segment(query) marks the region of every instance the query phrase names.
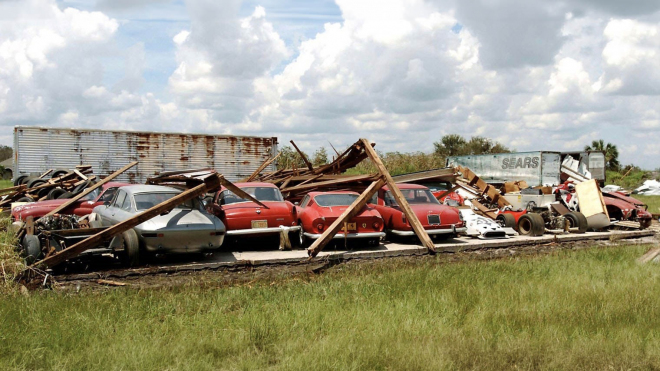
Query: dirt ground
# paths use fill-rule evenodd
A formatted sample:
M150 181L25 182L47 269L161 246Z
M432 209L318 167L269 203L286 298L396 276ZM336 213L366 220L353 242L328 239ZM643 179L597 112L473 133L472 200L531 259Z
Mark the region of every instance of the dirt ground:
M554 253L555 251L570 249L575 250L587 248L620 245L658 244L658 236L617 241L613 240L540 244L507 248L477 250L457 253L440 253L433 255L420 255L380 258L321 259L291 264L266 264L262 265L236 264L198 270L176 271L161 271L157 267L141 269L137 271L121 269L90 273L79 273L51 276L44 280L43 276L34 278L30 283L32 289L38 288L45 280L51 289L62 292L103 291L126 287L138 289L171 288L185 286L197 286L213 288L240 285L250 285L254 283L275 283L288 280L307 280L317 275L355 265L367 266L379 263L381 259L395 259L402 263L412 263L433 260L438 264L448 264L462 262L518 257L522 258Z

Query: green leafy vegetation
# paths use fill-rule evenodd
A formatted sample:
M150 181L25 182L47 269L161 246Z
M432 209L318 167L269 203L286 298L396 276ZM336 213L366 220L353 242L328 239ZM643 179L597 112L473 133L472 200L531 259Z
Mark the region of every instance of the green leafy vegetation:
M606 184L612 184L620 186L627 190L632 190L640 186L646 180L651 179L651 173L648 171L642 170L637 167L625 167L619 171L607 170L606 173Z
M0 219L0 295L17 291L18 286L14 280L17 275L25 269L24 261L16 250L17 243L15 234L11 228L8 228L11 222L10 218L4 217Z
M108 292L86 292L66 294L51 292L34 292L29 298L14 294L0 301L0 368L5 369L203 370L208 369L253 369L314 370L355 369L656 369L660 367L660 284L660 267L654 264L638 265L634 260L649 248L645 246L623 246L575 251L562 251L541 257L443 264L431 257L420 260L387 260L366 264L343 265L321 275L228 287L193 282L183 287L164 289L113 289Z

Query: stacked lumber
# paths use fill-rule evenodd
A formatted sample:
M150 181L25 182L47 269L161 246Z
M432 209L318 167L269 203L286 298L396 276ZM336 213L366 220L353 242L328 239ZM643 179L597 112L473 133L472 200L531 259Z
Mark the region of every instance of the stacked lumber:
M91 165L80 165L71 170L59 169L54 171L51 169L36 177L30 177L23 175L16 178L15 186L3 189L0 189L0 195L5 194L0 202L0 208L5 209L11 207L11 203L16 202L30 202L54 199L69 199L83 192L86 188L91 186L96 183L96 176L90 174L93 172Z

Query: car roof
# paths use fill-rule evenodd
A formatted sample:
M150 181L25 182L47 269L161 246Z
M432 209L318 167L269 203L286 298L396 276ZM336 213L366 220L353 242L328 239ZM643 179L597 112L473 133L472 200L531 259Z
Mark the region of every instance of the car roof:
M331 191L323 192L319 191L315 191L313 192L309 192L308 195L313 198L314 197L318 195L335 194L346 194L359 195L359 193L352 191Z
M261 187L278 188L274 184L265 182L238 182L233 184L236 186L239 187Z
M130 194L145 193L173 193L171 192L181 193L182 191L173 187L156 185L127 185L120 188Z
M428 189L428 187L422 185L407 183L398 183L395 185L397 185L399 189ZM389 190L389 188L388 186L384 186L383 189L385 190Z
M114 187L121 187L134 185L134 184L122 182L108 182L102 185L103 190L104 189L106 189Z

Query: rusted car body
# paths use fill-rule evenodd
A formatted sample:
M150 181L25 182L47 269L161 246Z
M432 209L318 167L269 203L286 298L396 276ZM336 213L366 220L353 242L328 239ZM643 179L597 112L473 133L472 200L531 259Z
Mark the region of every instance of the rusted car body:
M359 196L357 192L343 191L335 191L331 192L309 192L300 203L298 214L298 221L301 227L299 235L300 245L304 245L308 239L314 240L320 237L324 230L330 226ZM383 219L376 209L366 205L357 215L347 221L344 229L340 230L333 238L338 239L363 239L372 245L378 245L381 238L385 236Z
M431 237L436 240L453 237L465 232L466 228L461 215L456 208L441 204L433 195L427 187L415 184L396 184L401 191L424 228ZM396 236L414 236L415 234L409 222L392 195L390 189L386 186L378 191L369 204L379 212L384 220L386 232Z
M206 204L207 210L222 220L227 229L227 237L248 236L252 237L274 235L281 233L284 227L293 237L292 241L299 239L297 235L299 228L296 208L290 201L284 201L280 189L271 183L251 182L234 184L263 203L266 207L240 197L224 187L214 195L211 201Z
M651 213L647 211L647 205L637 199L627 196L620 192L602 192L609 217L618 221L622 221L626 220L635 221L640 223L640 228L644 229L650 227L653 217Z
M94 208L101 205L105 202L112 200L118 188L124 186L130 185L129 183L115 182L109 182L104 184L81 199L75 202L69 207L59 213L62 214L70 214L80 216L89 215ZM55 199L35 202L15 207L11 213L12 220L24 220L29 216L36 218L41 217L68 201L68 199Z

